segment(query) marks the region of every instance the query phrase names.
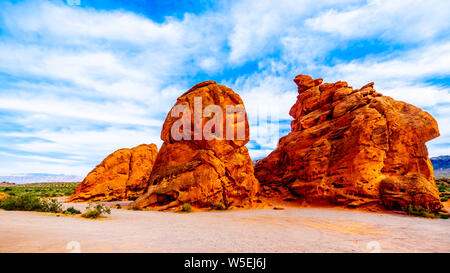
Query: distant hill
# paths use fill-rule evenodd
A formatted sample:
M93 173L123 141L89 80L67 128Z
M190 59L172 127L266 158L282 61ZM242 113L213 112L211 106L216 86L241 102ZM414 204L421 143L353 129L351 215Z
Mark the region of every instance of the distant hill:
M435 169L450 169L450 156L437 156L439 157L434 157L430 158Z
M54 174L52 174L30 173L32 174L15 175L7 176L0 176L0 181L12 183L16 183L20 184L27 183L31 183L54 182L81 182L84 178L79 176L74 175Z
M430 158L431 161L433 165L435 173L435 176L450 176L450 156L437 156L439 157L434 157Z

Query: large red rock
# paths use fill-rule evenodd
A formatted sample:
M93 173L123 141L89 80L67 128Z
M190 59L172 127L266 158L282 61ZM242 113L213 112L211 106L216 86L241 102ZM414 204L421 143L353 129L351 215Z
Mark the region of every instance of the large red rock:
M188 203L194 207L253 207L257 201L255 197L259 189L259 184L254 175L254 168L247 149L244 145L249 141L249 126L245 112L242 120L234 120L235 114L226 112L227 106L243 106L242 99L231 89L211 81L198 84L178 98L176 103L167 117L162 128L161 138L164 142L158 154L149 182L149 187L144 195L139 198L132 206L137 206L141 208L148 207L159 209L175 208ZM195 125L203 130L212 119L203 115L202 119L195 119L194 115L205 111L207 107L213 105L217 105L223 114L223 121L213 131L223 130L223 138L215 137L209 140L200 134L200 138L196 137ZM181 140L172 135L172 128L180 119L177 114L174 118L171 113L177 106L186 105L192 115L188 120L190 128L186 127L179 131L189 137ZM233 118L232 128L233 134L240 130L245 133L243 138L222 139L227 135L226 116ZM194 107L196 98L202 100L200 107Z
M141 195L145 189L157 155L157 147L154 143L149 145L143 144L131 149L121 149L116 151L104 159L102 163L89 173L85 179L78 186L67 201L74 202L97 201L110 201L135 199Z
M298 75L294 81L297 85L299 95L289 114L295 119L291 122L291 133L281 138L277 148L267 157L256 164L255 175L263 186L265 195L272 197L289 198L313 204L333 204L354 207L382 204L391 209L398 209L409 205L420 206L436 211L442 207L434 180L432 167L425 143L430 140L439 136L438 126L432 116L416 107L380 94L373 89L373 82L355 91L346 82L322 83L322 79L315 80L308 76Z

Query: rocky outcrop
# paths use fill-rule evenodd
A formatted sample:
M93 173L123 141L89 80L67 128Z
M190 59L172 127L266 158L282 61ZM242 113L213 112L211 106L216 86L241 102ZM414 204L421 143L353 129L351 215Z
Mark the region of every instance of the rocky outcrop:
M273 197L288 198L314 204L334 204L352 207L368 206L381 204L391 209L397 209L411 204L436 211L442 207L434 180L432 166L424 143L439 136L438 126L432 116L418 108L406 103L394 100L375 91L372 83L354 91L346 82L322 83L322 79L315 80L308 76L298 75L294 81L298 87L297 101L291 109L290 114L294 119L291 123L291 133L280 139L277 149L266 158L258 162L255 167L255 174L263 187L265 196Z
M81 182L67 201L73 202L98 201L133 200L141 195L147 186L148 179L152 170L155 161L157 156L157 147L154 143L149 145L143 144L131 149L120 149L105 158L102 163L89 173L82 183Z
M157 157L149 182L149 186L145 194L138 199L132 206L142 207L150 207L161 210L180 206L183 204L188 203L195 207L252 207L257 203L255 196L259 189L259 184L254 175L253 165L247 149L244 145L249 141L249 126L241 98L231 89L211 81L198 84L179 97L164 123L161 134L161 138L164 142ZM227 106L241 106L243 110L241 120L236 113L227 112ZM173 115L175 110L184 104L186 111L181 116ZM181 119L187 117L186 122L181 129L172 130ZM215 105L219 112L210 115L206 113ZM220 122L210 125L214 117L219 118L222 114L224 119L216 119ZM203 134L209 127L211 133L209 140ZM227 117L232 119L231 127L227 126ZM181 133L184 137L180 140L176 133ZM245 134L240 139L237 133L240 132ZM227 136L228 132L234 135L231 139ZM191 112L191 117L185 116Z

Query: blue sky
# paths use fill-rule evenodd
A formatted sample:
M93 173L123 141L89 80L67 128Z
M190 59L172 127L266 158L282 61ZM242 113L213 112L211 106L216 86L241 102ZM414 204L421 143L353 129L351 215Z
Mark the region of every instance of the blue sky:
M254 159L263 157L275 148L278 138L289 131L289 109L295 102L297 93L293 78L298 74L307 74L328 82L345 80L356 89L374 80L377 91L420 107L431 113L438 121L442 136L428 143L430 156L450 154L450 18L450 1L417 1L413 0L393 1L284 0L274 1L254 0L232 1L129 1L81 0L79 5L68 5L67 1L0 1L0 175L31 173L45 173L85 175L108 154L117 149L147 143L161 144L159 137L163 120L178 96L198 82L212 80L230 87L242 96L249 115L252 141L247 145Z

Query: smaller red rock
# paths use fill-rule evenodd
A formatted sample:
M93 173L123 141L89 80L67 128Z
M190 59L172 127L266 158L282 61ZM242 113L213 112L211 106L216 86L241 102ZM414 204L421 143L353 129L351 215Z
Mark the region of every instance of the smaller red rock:
M104 161L88 174L86 178L78 186L69 198L68 202L103 201L112 201L134 199L140 196L147 187L148 179L151 173L157 154L157 148L155 144L146 145L146 143L130 149L121 149L108 156Z

